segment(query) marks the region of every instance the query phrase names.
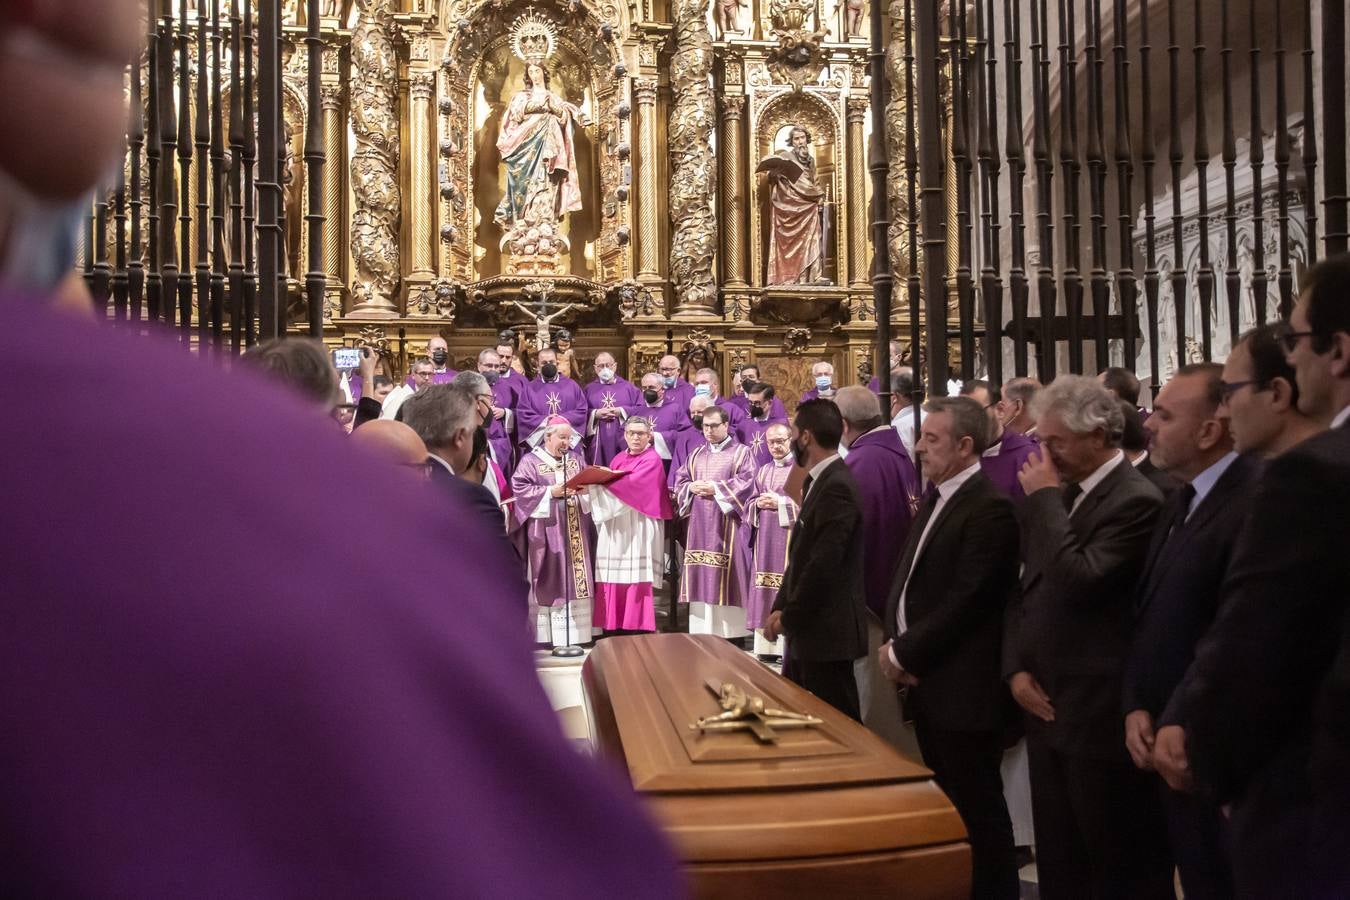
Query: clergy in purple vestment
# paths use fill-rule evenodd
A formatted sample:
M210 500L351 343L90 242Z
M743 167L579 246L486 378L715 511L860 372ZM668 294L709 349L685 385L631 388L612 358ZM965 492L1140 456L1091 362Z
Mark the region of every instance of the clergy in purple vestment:
M577 383L559 372L556 351L546 347L537 354L539 373L534 380L525 383L516 408L516 426L519 449L522 455L539 446L543 436L545 422L552 416L561 416L571 423L573 446L579 443L586 426L588 408L584 392Z
M749 401L744 392L744 387L761 381L759 367L752 363L741 366L739 372L741 391L734 396L723 398L719 405L736 407L743 413L748 414ZM774 420L780 419L787 421L786 411L780 398L775 396L770 404L769 417Z
M451 383L458 372L448 367L449 354L448 345L444 338L437 336L428 340L427 356L418 359L419 364L423 359L429 360L432 365L430 384L440 384ZM410 387L417 388L419 385L413 371L404 382Z
M626 448L624 421L644 403L642 395L636 386L617 375L617 364L612 354L603 351L597 354L594 364L596 379L587 385L584 390L588 408L585 442L586 458L589 463L602 465Z
M573 426L562 416L551 416L544 424L541 445L522 456L510 481L514 498L509 525L510 533L524 550L530 586L529 611L536 643L560 646L588 643L592 637L593 583L592 545L594 532L587 489L569 491L564 484L586 468L580 453L573 449Z
M834 382L834 367L829 361L817 361L812 367L813 387L802 394L799 403L804 403L813 399L833 399L837 391L837 387Z
M793 467L791 452L791 426L785 423L776 423L768 427L766 440L771 460L758 468L754 485L754 516L753 553L746 614L748 627L761 632L777 596L786 568L790 533L800 508L786 493L786 484Z
M979 403L985 410L989 418L992 438L991 445L983 453L980 461L981 469L993 484L1016 504L1025 498L1025 493L1017 476L1022 466L1038 446L1033 437L1005 429L998 415L998 398L989 384L985 381L975 380L964 383L962 393Z
M488 383L493 396L491 417L485 425L492 460L508 478L514 467L515 458L514 423L514 401L512 388L501 387L500 357L494 349L488 347L479 353L477 362L478 372Z
M682 367L681 361L675 355L665 355L658 363L658 373L662 380L662 386L665 394L671 398L670 402L675 403L680 409L684 409L695 391L693 385L679 377Z
M663 381L658 373L650 372L643 375L641 379L642 404L633 412L651 420L653 427L653 446L664 461L668 471L672 468L671 461L678 435L691 427L687 410L687 399L682 406L675 402L676 394L666 395Z
M745 606L750 563L749 538L753 509L755 467L748 447L738 444L730 432L726 409L711 405L703 411L703 429L708 445L694 449L677 474L676 489L677 512L689 520L679 601L689 603L689 633L713 633L730 639L746 635Z
M766 442L766 431L774 424L787 424L786 416L775 418L772 412L773 405L776 399L774 386L766 383L752 383L747 386L748 409L746 417L736 429L737 440L751 448L757 466L766 465L772 458Z
M728 403L720 394L719 376L715 370L708 368L703 368L696 372L694 386L694 396L706 396L714 403L726 410L729 418L729 426L733 435L747 416L746 412L736 405Z
M712 405L706 396L695 396L689 400L689 410L687 420L692 427L677 433L671 453L670 467L667 474L667 481L670 491L674 492L678 474L688 460L690 454L695 448L704 446L708 444L703 428L703 412Z

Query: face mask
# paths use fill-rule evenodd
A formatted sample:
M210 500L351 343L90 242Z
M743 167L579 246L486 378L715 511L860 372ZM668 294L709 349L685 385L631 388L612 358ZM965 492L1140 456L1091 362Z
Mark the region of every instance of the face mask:
M693 415L689 418L695 429L702 430L703 424L703 415Z
M823 391L830 389L832 382L832 376L818 376L815 380L816 389Z
M601 381L606 383L611 381L615 378L615 373L614 369L606 367L599 370L598 374Z
M541 368L541 373L544 379L549 380L558 375L558 368L556 364L552 363L544 363Z
M807 456L807 449L795 441L792 446L794 460L799 467L805 467Z
M763 404L753 403L749 405L750 414L754 418L760 418L764 413L764 409Z
M664 376L663 379L664 384L667 389L674 387L676 380L676 376Z
M496 370L490 370L483 373L483 376L490 386L495 385L501 376L501 373Z
M0 283L36 292L49 293L74 269L82 221L87 213L88 199L82 198L74 202L54 202L37 196L4 172L0 170L0 210L8 209L8 215L0 214L0 235L7 233L6 244L0 247Z
M658 391L652 388L648 388L643 391L643 396L646 402L650 404L654 404L658 401L659 397Z
M705 384L700 384L695 386L695 396L711 396L711 389L709 385Z
M438 349L431 354L431 357L434 363L438 366L444 365L447 359L447 351Z

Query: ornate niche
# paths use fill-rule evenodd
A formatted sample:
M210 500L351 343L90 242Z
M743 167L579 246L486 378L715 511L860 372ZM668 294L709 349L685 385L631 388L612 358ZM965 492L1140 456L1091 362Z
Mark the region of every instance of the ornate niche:
M627 79L614 36L617 29L582 2L539 7L490 1L471 8L455 23L442 68L438 133L438 181L441 193L441 271L473 284L500 279L518 282L542 276L577 285L618 282L629 274L629 145L625 139ZM540 141L520 124L552 113L559 127L538 130L561 155L534 146ZM505 132L512 149L499 153L498 142ZM566 163L549 171L545 157ZM544 92L533 90L542 79Z
M843 167L846 158L843 132L837 114L824 100L810 93L793 92L775 95L762 106L754 124L753 168L770 157L788 153L793 128L805 128L809 134L808 150L814 163L816 182L823 193L819 227L821 252L818 263L811 272L800 276L806 280L771 285L769 271L773 220L771 176L765 174L753 175L752 234L752 283L770 289L785 289L801 295L818 288L829 294L836 293L844 275L841 251L845 245L841 229L844 217L840 198L844 197Z

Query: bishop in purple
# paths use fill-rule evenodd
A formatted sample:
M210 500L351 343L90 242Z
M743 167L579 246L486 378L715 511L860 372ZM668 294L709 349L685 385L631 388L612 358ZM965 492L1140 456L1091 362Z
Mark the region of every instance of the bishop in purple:
M729 431L726 410L712 405L704 410L703 428L708 445L694 449L677 474L675 495L679 514L689 519L679 600L690 604L690 633L713 633L730 639L747 635L745 608L750 563L749 540L756 469L749 448L737 443Z
M542 439L546 421L553 416L562 416L571 424L573 445L579 442L585 430L588 413L586 397L581 387L558 371L556 351L551 348L546 348L538 352L539 376L525 384L516 408L516 427L520 452L524 454L537 447Z
M618 376L614 355L603 351L596 356L594 365L596 380L588 384L584 390L588 408L585 443L586 459L591 464L605 465L627 447L624 435L624 424L629 414L639 414L644 403L642 394L633 384Z

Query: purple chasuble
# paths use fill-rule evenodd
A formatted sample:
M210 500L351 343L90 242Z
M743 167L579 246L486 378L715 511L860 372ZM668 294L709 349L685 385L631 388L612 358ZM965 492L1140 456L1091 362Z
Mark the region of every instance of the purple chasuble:
M719 405L728 406L733 406L749 417L749 400L744 394L719 400ZM786 411L780 398L776 396L771 401L768 415L769 419L782 419L786 421L787 417Z
M0 717L9 739L0 740L0 833L7 892L33 896L414 897L527 897L546 885L553 898L594 898L598 877L615 897L682 897L676 859L634 798L629 780L572 751L542 690L521 622L526 587L500 538L463 525L473 513L405 470L351 446L331 422L270 381L190 355L162 328L148 335L51 311L38 300L8 296L0 354L32 383L24 415L2 428L7 459L0 481L9 521L37 525L9 529L0 551L6 581L0 595ZM398 535L395 561L387 541L350 541L346 527L354 518L373 534ZM68 436L73 422L101 442L96 453ZM96 354L52 354L52 346L98 346ZM574 822L606 822L604 841ZM96 393L69 389L79 383L99 384Z
M895 573L921 494L920 479L894 428L887 424L858 437L850 446L845 462L857 483L862 516L864 587L868 607L882 620Z
M685 465L691 452L697 447L707 446L707 442L703 432L692 428L677 434L671 456L670 467L668 472L667 483L671 491L675 490L676 481L680 470Z
M1026 497L1017 476L1023 465L1039 445L1034 439L1026 435L1005 430L1000 442L987 450L980 460L981 470L992 483L1015 503L1019 503Z
M752 502L754 513L753 561L749 583L749 599L747 603L747 627L754 629L762 628L781 588L783 575L786 569L790 533L799 512L798 505L785 494L785 485L793 467L790 455L779 464L772 460L758 469L755 480ZM781 498L778 506L772 509L762 509L757 505L759 496L766 493L776 494Z
M733 404L728 403L726 398L718 398L714 402L715 405L727 412L729 428L733 434L741 424L749 418L748 413Z
M802 394L798 404L804 403L810 400L821 399L819 390L814 387ZM823 399L833 399L834 395L833 393L831 396ZM838 388L836 387L832 390L837 394Z
M533 599L537 605L547 607L558 606L570 601L590 603L593 596L592 564L593 524L579 497L569 503L559 498L549 498L548 516L541 518L534 517L545 496L556 485L559 465L565 466L565 478L570 479L586 467L580 453L568 450L560 464L541 450L524 453L510 479L514 501L511 507L509 533L523 540Z
M677 378L674 385L664 391L663 400L668 400L681 408L687 413L689 401L693 398L695 391L694 386L681 378Z
M689 417L687 403L682 408L678 403L670 402L670 394L663 396L661 403L655 407L648 406L644 401L641 406L629 411L631 415L638 415L651 419L653 423L653 428L661 437L661 443L654 442L659 454L666 458L673 454L675 442L679 434L693 428Z
M457 370L447 369L437 372L433 372L432 381L431 383L436 385L451 383L457 375ZM415 377L410 373L405 380L405 385L415 388Z
M516 408L516 426L517 438L520 445L537 446L542 435L536 433L550 415L564 416L572 426L578 439L584 435L587 417L587 405L585 395L578 383L560 374L554 382L545 383L540 376L525 384Z
M515 411L517 391L521 381L518 375L513 380L516 384L508 384L507 379L501 378L492 386L495 407L506 412L500 420L495 417L488 427L487 437L497 463L508 477L514 469L516 453L515 422L516 416Z
M688 531L685 543L684 572L680 589L680 602L696 601L716 605L744 606L746 597L750 563L749 539L754 491L755 466L749 449L729 437L723 448L715 453L711 446L696 447L678 473L675 492L679 514L688 517ZM713 481L716 491L715 499L692 494L690 486L693 481Z
M637 408L645 405L641 392L631 383L618 376L608 385L596 379L586 386L584 392L588 408L585 448L587 463L604 465L622 450L626 452L627 446L624 436L624 427L627 417ZM620 410L619 417L611 419L600 419L598 411L606 408L612 408Z
M875 394L880 394L880 383L879 378L874 376L868 384L868 389Z
M771 416L762 421L751 418L747 416L736 430L736 435L739 442L744 444L750 448L754 456L756 467L762 466L772 461L765 438L765 433L770 426L777 424L788 424L786 418L776 419Z

